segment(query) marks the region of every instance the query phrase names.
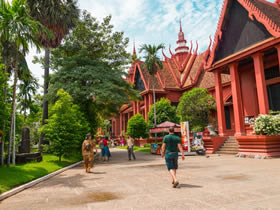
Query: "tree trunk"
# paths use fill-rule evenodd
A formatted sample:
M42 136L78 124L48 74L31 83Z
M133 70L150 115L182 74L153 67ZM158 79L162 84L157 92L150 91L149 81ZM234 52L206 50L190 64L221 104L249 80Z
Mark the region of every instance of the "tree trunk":
M15 69L14 73L14 77L13 94L12 109L11 118L10 135L8 149L8 157L7 166L9 166L11 162L11 151L12 141L14 125L14 120L16 104L15 105L16 99L16 93L17 77L18 72L17 63Z
M1 153L1 164L3 167L4 163L4 154L5 138L5 133L6 121L4 121L3 128L3 133L1 146L0 150L1 149L0 155ZM3 94L4 92L3 96L4 94L4 103L6 106L7 96L7 84L8 84L6 80L4 87ZM5 73L7 73L7 61L5 61Z
M25 98L24 101L25 99L24 112L24 123L26 120L26 111L27 107L26 109L27 100L27 96L25 94Z
M44 93L43 110L42 124L43 126L46 122L46 119L48 119L48 103L47 96L48 92L49 76L49 70L50 56L50 52L49 48L45 48L45 52L44 67ZM39 145L39 149L41 153L42 151L42 146L44 138L44 133L41 133L40 138Z
M13 140L13 157L12 155L13 159L12 162L14 166L16 163L16 144L15 140L16 136L16 113L15 113L16 111L14 111L14 115L13 120L14 120L13 127L13 135L14 133ZM16 103L16 98L15 100L15 105ZM16 110L16 108L14 109Z
M155 128L157 124L156 115L156 104L155 89L155 77L153 74L153 96L154 110L154 126ZM157 133L155 133L155 143L157 143Z

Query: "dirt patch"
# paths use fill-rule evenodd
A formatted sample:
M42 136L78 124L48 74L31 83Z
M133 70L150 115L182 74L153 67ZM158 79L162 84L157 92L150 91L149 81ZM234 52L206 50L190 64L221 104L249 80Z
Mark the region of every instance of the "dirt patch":
M106 192L99 192L95 193L91 193L86 196L92 201L97 202L103 202L111 200L116 200L120 199L120 196L114 193Z
M234 174L232 175L218 176L218 177L223 179L226 180L244 180L248 179L248 176L243 174Z
M121 199L121 196L119 194L108 192L95 192L93 193L88 193L78 197L71 199L70 204L73 205L81 205L87 203L104 202L112 200L117 200Z

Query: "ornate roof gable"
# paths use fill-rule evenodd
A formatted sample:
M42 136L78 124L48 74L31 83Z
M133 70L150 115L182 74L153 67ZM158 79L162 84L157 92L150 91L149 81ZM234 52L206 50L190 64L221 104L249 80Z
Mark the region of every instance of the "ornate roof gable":
M271 3L264 0L224 0L224 2L218 25L215 36L214 41L213 47L206 65L206 67L209 67L215 62L250 46L256 43L266 39L272 36L275 37L280 37L280 6L276 3ZM223 45L223 49L219 48Z

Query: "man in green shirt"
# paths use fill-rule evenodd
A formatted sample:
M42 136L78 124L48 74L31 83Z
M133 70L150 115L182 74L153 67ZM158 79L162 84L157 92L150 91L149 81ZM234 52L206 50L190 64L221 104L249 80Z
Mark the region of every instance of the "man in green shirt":
M182 160L184 160L184 152L181 143L180 138L174 134L174 127L170 127L169 130L169 135L166 135L163 140L163 143L161 151L162 151L162 157L165 157L166 164L169 172L170 172L172 179L172 183L174 188L176 188L179 184L178 180L176 178L176 171L178 168L178 150L181 152L182 156Z

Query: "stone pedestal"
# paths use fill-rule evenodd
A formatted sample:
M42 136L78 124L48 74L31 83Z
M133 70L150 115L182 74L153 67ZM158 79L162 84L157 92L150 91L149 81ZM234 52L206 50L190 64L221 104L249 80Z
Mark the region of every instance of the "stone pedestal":
M27 127L23 127L22 130L22 140L20 141L19 152L20 153L30 153L30 129Z

